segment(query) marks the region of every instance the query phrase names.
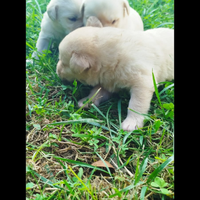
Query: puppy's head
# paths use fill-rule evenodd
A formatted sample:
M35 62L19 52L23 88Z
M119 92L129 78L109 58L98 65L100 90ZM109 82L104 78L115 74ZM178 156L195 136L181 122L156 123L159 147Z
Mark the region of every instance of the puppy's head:
M73 52L68 60L64 60L64 62L63 63L63 58L61 57L57 65L56 72L62 81L68 81L70 82L76 79L77 80L84 84L90 85L93 86L97 85L98 81L98 80L94 78L94 74L93 73L95 69L93 63L95 63L94 59L90 56L82 54L79 54L75 52Z
M80 10L80 8L82 0L68 0L62 1L64 0L51 0L47 7L47 13L49 17L52 21L57 23L61 25L65 32L67 34L72 31L79 27L83 26L82 17Z
M72 32L64 38L61 42L59 46L59 62L58 62L56 71L59 77L63 80L72 81L76 79L83 83L84 84L92 85L93 86L97 84L98 80L96 77L100 68L97 57L96 52L96 44L93 43L94 39L94 32L89 28L91 27L86 27L90 29L80 28ZM83 35L87 35L89 37L83 37Z
M130 8L127 0L100 0L96 1L92 0L84 0L81 7L81 11L83 18L83 22L85 26L87 22L87 21L90 16L94 16L98 18L102 24L103 27L109 26L112 27L116 27L120 28L122 25L124 19L128 14L129 16Z

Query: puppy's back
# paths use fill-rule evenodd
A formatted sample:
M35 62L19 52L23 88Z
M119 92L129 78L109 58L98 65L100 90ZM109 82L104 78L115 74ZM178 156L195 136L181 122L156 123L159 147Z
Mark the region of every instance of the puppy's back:
M157 43L155 47L157 48L156 52L159 52L154 56L157 56L157 59L160 59L160 64L156 65L155 66L155 70L157 74L157 82L161 82L166 80L170 80L174 79L174 31L173 29L165 28L155 28L157 29L152 29L145 31L147 33L153 37L157 38ZM160 52L162 52L162 54L157 54ZM158 56L161 55L160 57Z
M79 54L86 55L93 57L93 59L97 59L104 67L104 70L109 70L113 71L116 65L119 66L120 70L127 70L127 75L135 71L139 71L147 75L151 75L152 67L154 71L158 82L173 78L173 60L174 54L173 45L174 37L173 35L174 31L167 28L163 28L153 29L146 31L132 31L128 30L109 27L100 28L96 27L83 27L78 29L77 29L66 36L60 44L59 47L60 54L66 55L67 53L70 57L70 52L75 52Z
M166 28L161 28L153 29L146 31L130 31L119 29L115 30L115 31L111 28L105 28L100 31L104 34L99 33L97 34L102 35L100 41L99 49L105 49L104 51L100 51L100 57L104 66L109 66L109 71L112 67L114 70L116 66L119 66L119 74L123 74L125 76L131 76L128 74L133 74L138 71L144 75L152 76L151 75L153 69L157 82L160 82L174 79L174 30Z

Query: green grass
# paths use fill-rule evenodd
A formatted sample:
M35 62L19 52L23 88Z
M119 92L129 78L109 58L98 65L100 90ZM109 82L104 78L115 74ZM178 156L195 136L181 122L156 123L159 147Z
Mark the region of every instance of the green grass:
M40 23L44 12L49 1L41 0L26 0L26 57L27 61L26 66L26 199L30 200L34 199L39 200L61 200L68 199L72 200L107 199L136 199L140 200L147 199L165 199L174 198L174 163L173 156L174 128L174 82L165 82L158 89L155 84L155 93L151 102L151 106L143 128L132 132L126 132L120 129L121 123L126 117L129 93L122 91L107 102L101 104L98 108L93 106L88 110L79 109L76 102L87 95L91 87L83 85L76 81L68 85L63 85L59 78L55 73L58 60L58 52L57 48L53 48L38 60L32 63L28 62L35 47L40 29ZM129 2L132 7L137 10L143 19L145 30L158 27L165 27L174 28L174 0L130 0ZM115 173L107 166L103 168L91 166L94 161L105 159L115 167Z

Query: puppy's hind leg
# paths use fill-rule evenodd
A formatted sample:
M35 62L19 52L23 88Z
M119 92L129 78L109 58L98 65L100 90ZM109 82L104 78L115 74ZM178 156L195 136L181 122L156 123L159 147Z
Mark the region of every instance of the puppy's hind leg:
M101 103L109 99L112 95L113 94L109 92L100 86L98 85L96 86L91 90L89 95L86 97L78 101L78 106L81 107L84 105L84 101L86 101L86 100L91 98L99 89L100 88L101 88L100 90L92 100L92 103L98 107L100 103ZM87 103L84 107L84 108L88 108L89 106Z
M131 88L130 94L131 92L131 97L129 103L129 108L139 113L143 114L147 114L149 109L153 93L153 89L149 87L147 86L149 85L142 85L140 86ZM132 131L138 128L144 127L143 126L143 124L144 116L141 115L134 112L130 110L128 110L127 116L125 120L123 121L122 125L122 129L125 131Z

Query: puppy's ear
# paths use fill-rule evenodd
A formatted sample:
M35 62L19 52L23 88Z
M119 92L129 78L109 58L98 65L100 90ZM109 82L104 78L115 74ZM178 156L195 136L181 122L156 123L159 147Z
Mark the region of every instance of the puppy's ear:
M99 27L103 27L101 21L100 23L99 19L94 16L91 16L87 19L86 26Z
M129 16L129 12L130 8L129 4L127 0L124 0L123 3L123 15L125 18L125 13L126 11Z
M47 13L49 17L52 21L55 21L57 18L58 9L58 5L51 5L53 6L49 5L51 6L47 7Z
M84 16L85 5L83 0L81 7L80 8L80 9L82 17Z
M78 53L73 53L70 60L70 66L71 70L75 73L80 74L85 70L90 67L90 66L89 62L88 57L82 55L76 54Z

